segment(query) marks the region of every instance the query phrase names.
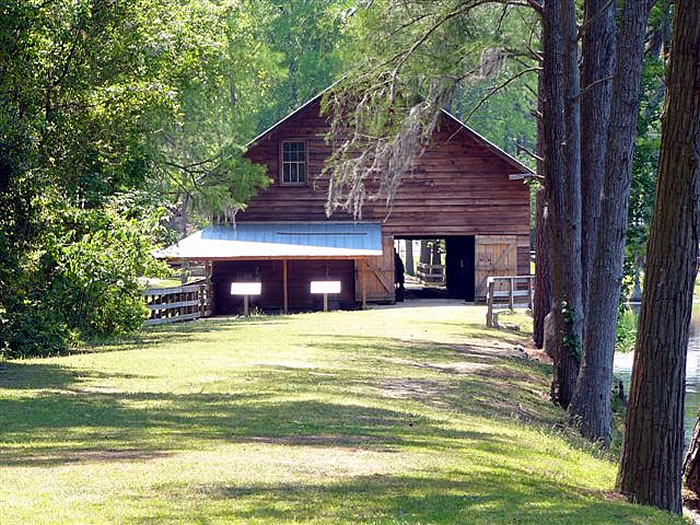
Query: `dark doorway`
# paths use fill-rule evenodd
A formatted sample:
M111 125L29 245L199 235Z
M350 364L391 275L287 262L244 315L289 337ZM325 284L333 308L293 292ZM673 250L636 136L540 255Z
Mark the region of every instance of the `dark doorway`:
M445 238L446 252L446 287L450 297L463 299L472 303L475 299L475 241L474 236L451 236Z
M396 247L406 268L405 277L406 288L405 297L409 299L421 299L456 298L471 302L475 301L475 236L448 236L443 238L409 237L397 237ZM433 268L434 275L426 281L425 274L421 275L420 266L428 263L442 265L442 268ZM411 245L412 256L409 256L408 246ZM411 270L411 260L414 260L413 274Z

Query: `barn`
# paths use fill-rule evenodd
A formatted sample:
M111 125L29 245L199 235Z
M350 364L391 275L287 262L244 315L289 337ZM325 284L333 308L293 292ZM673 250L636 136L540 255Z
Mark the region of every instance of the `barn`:
M330 296L331 306L348 308L372 302L394 302L394 241L400 239L445 239L446 283L450 295L472 301L484 298L489 275L529 275L529 190L522 180L532 174L526 166L444 111L430 147L416 159L412 173L401 185L389 215L383 202L372 201L363 206L363 220L357 223L349 213L337 212L329 219L325 212L328 182L319 176L331 151L324 138L331 128L320 110L322 95L318 95L251 141L245 154L251 161L265 165L272 184L248 203L246 211L238 213L235 225L217 225L199 231L163 251L168 259L205 263L211 280L215 315L239 313L245 298L231 293L231 283L260 283L250 301L261 310L295 311L321 308L323 297L313 292L311 282L332 282L340 287Z

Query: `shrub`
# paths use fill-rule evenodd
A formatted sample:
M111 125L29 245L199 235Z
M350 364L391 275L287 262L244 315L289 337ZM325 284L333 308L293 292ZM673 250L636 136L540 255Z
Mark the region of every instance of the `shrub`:
M633 350L636 342L638 318L637 315L631 308L624 306L622 306L618 316L616 343L616 350L625 353Z

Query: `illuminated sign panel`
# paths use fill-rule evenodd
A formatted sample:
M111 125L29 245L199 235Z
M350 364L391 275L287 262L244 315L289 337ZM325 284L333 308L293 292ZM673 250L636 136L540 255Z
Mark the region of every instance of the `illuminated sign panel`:
M311 281L310 286L310 294L339 294L341 291L341 281Z
M246 296L261 295L261 282L232 282L231 285L231 295L241 295Z

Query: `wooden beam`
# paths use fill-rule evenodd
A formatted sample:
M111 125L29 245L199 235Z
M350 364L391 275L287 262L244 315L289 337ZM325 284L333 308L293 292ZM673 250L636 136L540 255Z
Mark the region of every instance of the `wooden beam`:
M283 310L284 314L288 314L288 263L286 259L282 261L283 269Z
M362 308L364 311L367 307L367 290L366 273L366 269L367 263L364 261L356 261L359 265L360 271L360 281L362 300Z

